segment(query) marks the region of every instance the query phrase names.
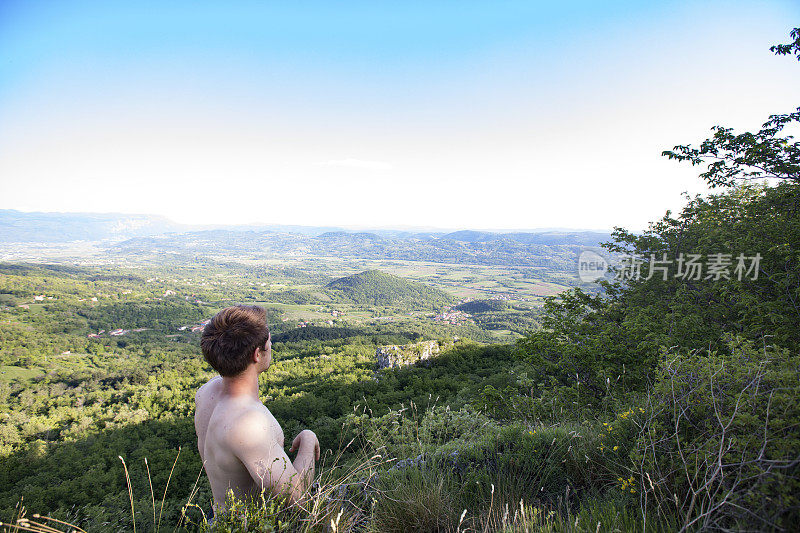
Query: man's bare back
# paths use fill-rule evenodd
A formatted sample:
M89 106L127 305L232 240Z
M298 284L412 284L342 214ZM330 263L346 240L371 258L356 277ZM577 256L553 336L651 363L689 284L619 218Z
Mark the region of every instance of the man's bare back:
M276 447L283 449L284 443L284 434L277 421L262 402L247 398L243 399L224 397L222 378L217 376L201 387L196 394L196 405L195 426L198 439L198 448L211 484L214 500L218 502L224 502L229 488L233 490L235 496L241 498L250 495L257 495L266 483L256 483L247 468L234 453L230 442L242 431L252 431L266 442L274 442ZM266 464L264 470L266 475Z
M272 361L271 338L263 320L263 310L254 306L237 306L222 311L214 317L204 333L204 356L223 374L202 385L196 394L195 427L198 439L198 449L213 492L215 514L224 511L228 489L238 498L257 495L262 491L281 496L286 496L291 503L299 500L314 472L314 462L319 459L319 443L313 432L305 429L296 436L289 451L297 451L295 461L291 461L284 450L284 434L278 422L258 397L258 375L268 369ZM255 342L256 347L241 351L220 347L218 339L223 338L227 330L233 330L235 334L248 335L248 327L257 333L262 328L267 334ZM237 370L231 371L231 364L239 365Z

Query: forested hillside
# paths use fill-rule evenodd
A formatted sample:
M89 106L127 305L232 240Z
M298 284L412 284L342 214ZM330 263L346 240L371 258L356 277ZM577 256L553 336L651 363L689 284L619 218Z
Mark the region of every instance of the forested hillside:
M454 298L441 290L410 281L375 270L370 270L332 281L326 287L334 292L339 293L356 304L370 306L385 306L398 307L412 310L445 308L455 302Z

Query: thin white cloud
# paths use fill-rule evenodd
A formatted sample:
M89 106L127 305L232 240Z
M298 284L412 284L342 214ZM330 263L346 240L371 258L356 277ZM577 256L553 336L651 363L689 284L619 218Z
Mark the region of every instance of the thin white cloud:
M355 168L373 170L390 170L394 167L390 163L381 161L374 161L351 158L336 160L332 160L316 163L319 166L338 167Z

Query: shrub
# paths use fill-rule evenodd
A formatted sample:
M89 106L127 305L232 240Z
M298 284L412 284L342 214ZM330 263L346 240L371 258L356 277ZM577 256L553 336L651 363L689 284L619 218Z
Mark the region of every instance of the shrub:
M658 380L649 400L652 412L639 437L639 450L635 457L640 465L642 487L661 512L673 513L676 509L684 521L684 529L792 529L800 518L800 358L788 351L768 347L758 350L750 341L734 340L729 343L727 355L705 351L686 354L665 353L660 365Z

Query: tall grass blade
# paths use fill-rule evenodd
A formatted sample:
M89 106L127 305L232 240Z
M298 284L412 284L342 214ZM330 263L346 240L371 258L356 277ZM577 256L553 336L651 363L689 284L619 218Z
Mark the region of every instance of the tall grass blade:
M154 529L156 526L156 514L155 507L154 494L151 477L149 469L149 465L146 456L144 460L147 472L149 485L151 493L152 506L153 510L153 523Z
M163 510L165 500L167 492L170 482L172 476L179 457L181 452L181 447L179 447L178 452L172 466L164 491L161 503L160 508L158 519L156 526L156 531L160 531L160 526Z
M136 532L136 523L134 506L132 490L132 487L128 471L126 464L124 460L121 456L117 456L121 461L123 465L128 489L131 506L133 526L134 533Z

